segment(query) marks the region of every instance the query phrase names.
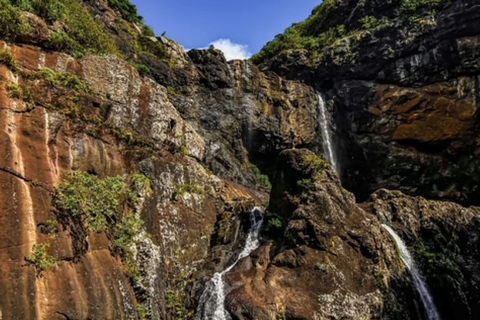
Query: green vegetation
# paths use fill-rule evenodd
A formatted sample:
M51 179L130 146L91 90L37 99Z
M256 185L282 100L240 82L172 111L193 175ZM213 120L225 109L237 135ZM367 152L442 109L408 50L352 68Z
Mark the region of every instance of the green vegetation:
M268 175L262 174L262 173L258 167L254 165L251 165L251 168L256 177L256 179L258 183L260 186L268 191L271 190L272 186L269 179Z
M1 48L0 51L0 63L4 65L10 69L14 71L17 69L16 62L14 57L10 50L9 50L5 48Z
M34 99L33 100L33 95L29 88L28 87L24 87L18 84L14 83L7 85L7 91L9 92L9 96L12 98L16 99L20 99L28 103L32 102Z
M276 55L283 51L293 49L306 49L314 53L327 46L332 44L337 38L345 35L345 26L341 25L331 28L324 33L318 34L318 31L326 20L332 9L336 3L336 0L325 0L322 4L314 9L311 16L302 22L294 24L290 27L286 29L284 33L276 36L274 40L268 42L265 46L259 53L252 57L252 62L256 64L262 63L272 58Z
M128 21L130 22L141 23L143 19L142 17L138 15L137 9L135 5L134 5L128 0L108 0L109 3L111 7L119 11L123 18Z
M315 269L322 272L328 272L329 266L328 264L316 263L315 265Z
M52 33L45 45L46 49L69 52L78 56L90 53L95 54L118 54L118 49L114 41L107 33L104 27L96 21L80 0L0 0L0 36L8 40L14 40L20 36L29 34L34 31L21 11L29 11L43 18L48 22L59 21L62 26L64 26L64 30Z
M150 181L147 177L138 174L132 175L127 178L119 177L107 177L102 179L97 176L80 171L71 171L59 185L55 202L56 207L62 211L75 216L80 216L90 230L97 232L106 232L112 236L114 252L123 258L125 263L128 275L137 282L141 277L141 270L136 264L132 248L136 243L136 236L140 234L143 228L143 221L134 214L134 210L140 203L139 193L144 191L148 195L152 193Z
M419 10L425 8L429 9L441 7L448 5L450 2L450 0L403 0L402 5L401 3L400 11L403 13L415 13Z
M316 179L318 179L320 174L326 169L330 168L330 166L328 162L324 160L320 157L316 155L311 154L304 157L303 161L303 165L305 169L306 173L311 175Z
M150 68L147 66L143 64L139 64L135 63L131 62L133 63L130 63L139 73L141 77L144 77L150 74L151 72Z
M203 196L205 193L205 191L203 187L196 184L177 184L175 188L176 188L176 192L181 196L182 196L186 193L192 193L197 194Z
M6 0L0 0L0 37L6 40L14 40L21 36L29 34L34 31L28 22L28 21L22 14L22 9L20 8L24 8L28 5L23 1L16 6L14 6L10 1Z
M137 312L139 320L145 320L149 319L149 314L148 310L144 305L140 304L137 307Z
M34 76L39 79L43 79L47 80L50 84L55 86L59 86L81 92L92 93L93 91L81 78L68 72L57 72L47 68L43 68Z
M307 188L313 184L313 180L311 179L300 179L302 180L298 180L297 183L298 186L303 188Z
M49 268L54 266L56 263L56 259L52 257L48 254L48 251L50 244L43 243L36 245L35 243L32 248L32 252L29 256L24 259L35 267L37 271L37 275L41 275L42 272Z
M169 290L166 295L167 305L167 309L170 315L176 320L188 320L193 319L194 312L187 309L178 292L171 290Z

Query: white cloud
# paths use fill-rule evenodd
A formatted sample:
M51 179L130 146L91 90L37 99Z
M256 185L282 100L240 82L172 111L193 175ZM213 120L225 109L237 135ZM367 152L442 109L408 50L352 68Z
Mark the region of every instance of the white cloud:
M217 49L221 50L224 54L227 60L238 59L242 59L242 60L250 58L252 54L248 51L248 45L245 45L234 43L229 39L219 39L209 44L214 46Z

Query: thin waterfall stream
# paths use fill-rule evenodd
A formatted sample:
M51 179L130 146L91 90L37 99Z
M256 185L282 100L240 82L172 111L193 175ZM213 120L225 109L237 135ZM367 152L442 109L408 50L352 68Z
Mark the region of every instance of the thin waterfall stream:
M230 271L241 259L247 257L252 252L259 247L259 236L263 221L263 209L259 207L254 207L250 214L251 227L248 234L245 245L240 253L234 263L220 273L215 273L211 280L207 284L200 298L195 318L195 320L230 320L231 318L229 314L225 309L225 300L228 289L224 280L224 275Z
M333 146L332 134L331 134L329 117L327 116L327 112L325 104L325 101L323 97L320 93L317 93L319 106L319 123L321 130L323 141L324 152L325 152L327 159L337 174L339 174L337 161L334 153Z
M413 279L415 287L419 293L423 304L425 308L429 320L439 320L441 319L427 285L423 277L417 268L414 260L407 247L404 243L402 239L397 235L393 229L386 225L382 224L382 227L387 230L394 240L400 252L402 262L409 271Z

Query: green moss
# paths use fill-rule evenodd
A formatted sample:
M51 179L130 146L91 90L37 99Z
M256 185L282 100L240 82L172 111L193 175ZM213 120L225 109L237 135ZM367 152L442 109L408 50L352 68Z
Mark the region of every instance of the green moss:
M186 193L191 193L201 195L205 195L205 191L203 187L195 184L177 184L176 187L176 192L181 196L182 196Z
M79 43L72 39L66 32L62 31L52 32L44 45L44 48L55 51L70 52L74 52L80 49Z
M53 267L56 263L56 259L52 257L48 254L48 251L50 244L44 243L39 244L34 244L32 248L32 253L27 257L25 259L27 262L35 267L37 271L37 275L41 275L42 272L49 268Z
M5 48L0 48L0 63L4 65L10 69L14 71L17 69L16 62L16 61L11 51Z

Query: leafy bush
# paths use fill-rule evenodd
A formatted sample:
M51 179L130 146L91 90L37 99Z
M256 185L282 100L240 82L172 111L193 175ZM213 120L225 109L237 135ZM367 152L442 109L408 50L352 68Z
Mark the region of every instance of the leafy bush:
M192 193L204 196L205 192L204 188L198 185L194 184L177 184L176 187L176 192L181 196L185 194L186 193Z
M85 84L81 78L68 72L57 72L48 68L43 68L45 69L40 70L36 77L38 78L47 80L51 85L60 86L78 91L90 93L94 91L86 84Z
M45 48L50 50L68 52L73 52L79 49L79 43L74 40L66 33L61 31L51 33L47 41L44 45Z
M142 17L138 15L137 9L135 5L134 5L128 0L110 0L108 1L111 7L119 11L123 18L128 21L131 22L142 22Z
M326 169L330 168L330 166L328 162L324 160L320 157L312 154L313 155L308 155L304 157L303 161L303 165L307 174L313 175L315 179L317 179L319 174L320 174Z
M60 0L31 0L30 6L36 14L45 19L49 21L59 20L62 16L66 14L67 12L65 4ZM29 0L21 0L26 2Z
M9 92L9 96L16 99L20 99L28 103L32 102L34 99L33 94L28 87L23 87L18 84L14 83L7 85L7 91Z
M131 63L131 64L139 73L141 77L145 77L145 76L150 74L151 72L150 68L147 66L143 64Z
M366 16L361 20L363 24L363 28L366 29L370 29L374 28L378 25L379 21L375 16Z
M449 4L451 0L403 0L402 4L400 8L400 11L404 13L414 13L423 8L429 8L427 9L445 6Z
M149 318L149 314L148 310L144 305L140 304L137 307L137 312L139 320L147 320Z
M5 48L0 48L0 63L4 65L12 70L16 70L16 62L14 57L10 50L9 50Z
M33 28L29 25L28 21L24 17L20 8L12 5L9 1L5 0L0 0L0 37L1 37L7 40L14 40L18 37L24 35L29 34L33 32Z
M194 312L187 309L180 296L176 291L169 290L166 295L167 309L171 316L173 316L173 319L180 320L188 320L193 319Z
M38 276L43 271L55 265L56 263L56 259L52 257L48 254L48 250L50 245L46 243L42 243L37 245L35 243L32 248L32 253L24 259L31 264L36 268Z
M257 181L260 185L262 187L267 190L271 190L272 186L269 179L268 175L262 174L262 173L259 168L254 165L252 165L251 168L252 170L256 176Z
M139 218L133 212L139 204L139 192L144 191L148 196L152 192L150 180L145 176L138 174L131 175L128 179L120 177L107 177L103 179L81 171L71 171L59 185L55 202L56 207L63 212L82 217L82 220L86 222L88 228L95 232L104 231L112 235L114 252L124 259L128 275L137 282L141 277L141 271L135 261L133 247L136 243L136 238L142 231L144 222Z

